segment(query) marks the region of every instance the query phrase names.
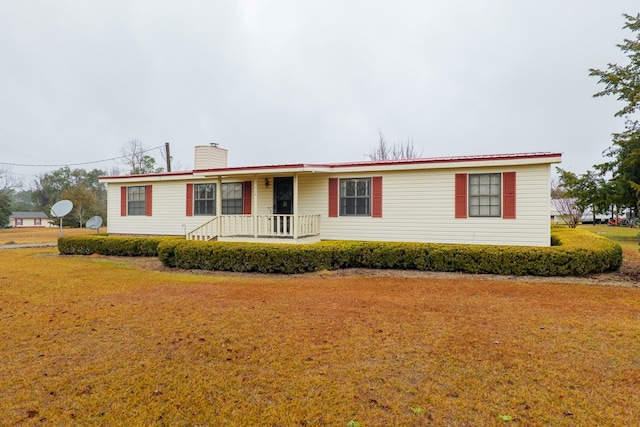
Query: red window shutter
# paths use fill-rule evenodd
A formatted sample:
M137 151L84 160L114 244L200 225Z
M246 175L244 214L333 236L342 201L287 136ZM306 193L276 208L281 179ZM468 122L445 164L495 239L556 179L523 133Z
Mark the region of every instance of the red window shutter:
M372 179L372 217L377 218L382 218L382 176L373 176Z
M152 216L152 185L147 185L145 189L145 197L146 207L145 205L146 211L146 216Z
M328 217L338 217L338 205L339 183L338 178L329 178L329 184Z
M516 172L504 172L502 178L503 176L503 219L516 219Z
M194 189L194 185L191 183L187 183L186 186L186 216L193 216L193 209Z
M245 181L243 184L243 214L247 215L251 214L252 207L251 204L252 199L251 194L251 181Z
M122 216L126 216L127 214L127 187L125 186L121 186L121 192L120 190L121 195L120 208L121 210L120 215Z
M455 174L455 218L467 218L467 174Z

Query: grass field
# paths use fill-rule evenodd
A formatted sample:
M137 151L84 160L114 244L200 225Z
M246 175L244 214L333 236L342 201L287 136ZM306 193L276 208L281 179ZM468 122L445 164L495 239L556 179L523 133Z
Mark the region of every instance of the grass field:
M640 423L640 288L588 285L551 280L497 280L482 276L448 275L419 277L324 274L279 276L202 274L144 269L139 262L123 258L59 256L55 247L0 250L0 425L203 426L330 426L632 425ZM0 230L0 243L33 239L12 230ZM625 254L638 248L631 240ZM622 233L606 227L596 232Z
M18 228L0 229L0 245L19 244L46 243L55 243L60 235L60 229L56 227L50 228ZM63 236L77 235L81 235L85 234L89 235L96 234L96 230L92 230L83 228L63 228Z
M640 252L639 237L640 229L636 228L622 227L613 227L605 225L585 225L579 227L609 238L617 242L622 247L624 256L623 261L623 265L621 269L621 274L636 282L640 283Z

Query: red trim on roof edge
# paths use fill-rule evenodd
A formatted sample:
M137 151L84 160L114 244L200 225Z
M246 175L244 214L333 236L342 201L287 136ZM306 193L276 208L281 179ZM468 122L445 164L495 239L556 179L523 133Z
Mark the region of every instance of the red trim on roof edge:
M447 163L517 159L525 159L544 158L561 157L563 153L541 152L531 152L529 153L513 153L457 156L395 160L373 161L363 161L353 162L308 164L306 163L275 165L249 166L205 169L195 169L191 171L170 172L135 175L103 176L98 179L146 178L147 177L191 175L194 173L220 173L238 171L268 170L279 169L302 168L327 168L332 169L352 167L387 166L422 164Z

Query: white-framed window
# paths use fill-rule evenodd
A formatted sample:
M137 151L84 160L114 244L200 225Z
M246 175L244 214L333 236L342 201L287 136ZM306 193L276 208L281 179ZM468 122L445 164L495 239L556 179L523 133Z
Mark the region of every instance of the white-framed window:
M23 224L23 219L19 218L18 217L15 221L16 226L22 226Z
M485 174L468 174L469 181L468 185L469 191L469 217L501 217L501 173L487 173Z
M36 218L35 220L34 218L34 225L39 226L41 225L41 220L40 218Z
M339 186L339 208L340 216L371 216L371 178L348 178L346 179L340 179Z
M204 184L194 184L194 215L216 215L216 183L206 183Z
M222 214L227 215L244 214L243 205L243 182L237 182L235 183L223 183L221 187L222 199Z
M131 186L127 188L127 215L146 215L146 186Z

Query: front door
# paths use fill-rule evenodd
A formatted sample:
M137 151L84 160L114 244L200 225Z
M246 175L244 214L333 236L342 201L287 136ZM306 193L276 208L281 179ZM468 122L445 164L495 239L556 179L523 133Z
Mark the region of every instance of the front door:
M293 177L274 177L274 215L293 215ZM276 217L273 224L275 233L279 235L288 235L291 231L291 217L286 217Z
M274 214L281 215L289 215L293 214L293 177L275 177L273 183L274 181Z

